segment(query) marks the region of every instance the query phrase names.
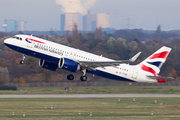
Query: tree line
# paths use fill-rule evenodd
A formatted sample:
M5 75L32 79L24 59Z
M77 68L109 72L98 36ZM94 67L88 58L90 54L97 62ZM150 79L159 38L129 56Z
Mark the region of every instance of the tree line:
M62 36L58 36L54 35L48 36L43 35L38 37L45 39L68 46L77 48L82 50L113 59L118 60L125 60L130 58L138 52L141 51L143 52L134 64L138 64L144 59L163 46L167 46L173 48L166 62L162 68L160 75L173 77L177 80L179 80L180 72L180 35L173 33L163 33L159 30L153 34L148 34L142 33L137 30L118 30L113 34L108 34L105 32L103 32L101 28L97 28L94 33L86 33L88 32L79 33L76 25L73 30L71 35L67 33ZM19 83L46 82L56 82L66 80L66 76L69 72L62 70L58 70L55 72L44 69L38 66L38 59L28 56L26 60L24 65L19 64L19 63L23 55L10 49L4 45L4 40L14 35L12 34L4 33L0 33L0 84L3 84L7 82ZM78 80L81 73L76 73L78 74L74 74L76 79L74 80ZM95 79L90 77L90 81ZM104 80L106 78L100 78Z

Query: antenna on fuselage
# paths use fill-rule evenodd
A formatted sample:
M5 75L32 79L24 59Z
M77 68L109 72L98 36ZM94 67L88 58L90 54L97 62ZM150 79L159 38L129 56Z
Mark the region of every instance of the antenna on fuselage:
M33 34L30 35L33 36Z

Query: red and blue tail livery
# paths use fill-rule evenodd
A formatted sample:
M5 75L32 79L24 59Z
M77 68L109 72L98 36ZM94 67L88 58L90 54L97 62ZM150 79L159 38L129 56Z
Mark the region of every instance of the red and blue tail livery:
M170 77L161 77L159 74L161 68L165 62L171 50L171 48L164 46L162 47L146 59L137 65L129 65L129 63L134 62L142 52L138 53L128 60L114 60L90 53L77 49L66 46L56 43L42 39L37 37L26 35L15 35L14 37L4 40L4 44L8 47L14 50L23 54L23 57L20 63L23 64L27 55L35 57L39 59L39 67L50 70L55 71L59 69L69 71L69 75L67 75L67 80L73 80L75 73L80 71L83 75L79 77L81 81L87 81L87 73L93 74L93 76L96 75L115 80L123 81L138 82L146 82L150 83L159 82L165 82L169 79L174 79Z
M154 75L154 78L157 78L158 81L161 82L166 82L166 79L158 79L158 78L162 78L160 77L162 76L158 75L160 71L161 68L165 62L171 50L171 48L165 47L166 46L162 47L153 54L146 59L142 62L139 65L142 70L148 73L152 73L146 76L150 77L148 78L153 78Z

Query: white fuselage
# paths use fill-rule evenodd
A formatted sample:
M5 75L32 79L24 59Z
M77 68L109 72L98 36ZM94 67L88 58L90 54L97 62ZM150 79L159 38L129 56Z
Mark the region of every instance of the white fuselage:
M110 59L100 56L90 53L77 49L66 46L42 39L37 37L26 35L17 35L15 36L21 38L21 40L19 39L13 38L9 38L4 41L5 44L12 49L22 53L28 55L41 59L48 60L48 61L57 62L61 58L67 58L71 59L75 61L102 61L115 61L111 59ZM128 81L137 82L157 82L157 80L152 79L145 77L148 75L152 75L152 74L142 70L138 65L121 64L118 66L114 67L110 66L102 67L98 67L91 71L92 70L88 71L87 72L109 78L111 79Z

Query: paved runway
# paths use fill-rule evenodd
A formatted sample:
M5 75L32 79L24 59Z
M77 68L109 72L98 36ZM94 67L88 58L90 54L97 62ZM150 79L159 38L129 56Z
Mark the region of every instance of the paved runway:
M9 95L5 94L4 95L0 95L0 98L103 98L118 97L122 98L123 97L180 97L180 94L20 94L16 95L12 94L13 95L7 94Z

